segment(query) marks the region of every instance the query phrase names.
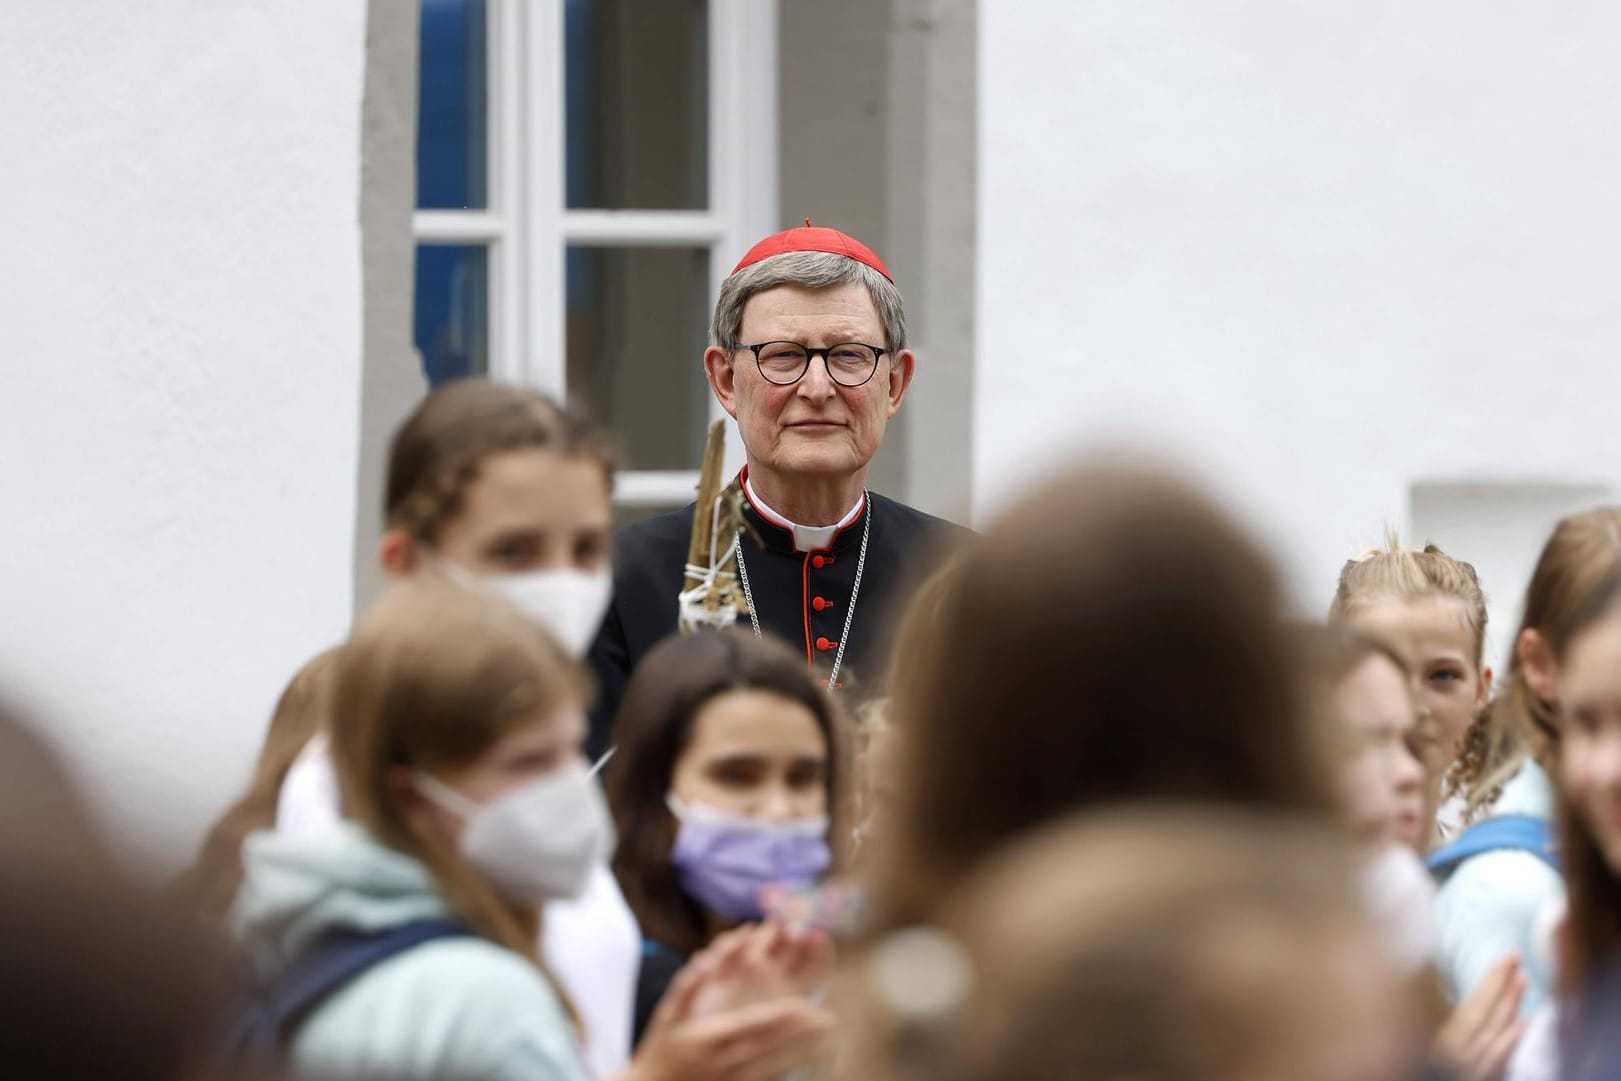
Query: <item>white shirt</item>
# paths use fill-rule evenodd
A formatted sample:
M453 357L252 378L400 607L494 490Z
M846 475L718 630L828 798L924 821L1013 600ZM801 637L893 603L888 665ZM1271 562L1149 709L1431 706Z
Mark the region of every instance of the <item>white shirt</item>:
M635 992L641 957L641 932L610 870L605 865L595 868L583 894L575 900L550 902L545 908L540 949L544 960L579 1013L584 1030L583 1058L592 1077L607 1078L623 1072L629 1061ZM284 781L277 801L276 830L291 836L315 836L341 822L338 784L324 735L318 735L303 749Z
M745 477L744 486L749 499L761 516L776 525L792 533L796 550L803 552L823 550L829 547L840 530L847 528L858 519L864 507L865 499L864 494L839 522L829 526L819 527L806 526L793 522L771 508L757 495L751 480Z

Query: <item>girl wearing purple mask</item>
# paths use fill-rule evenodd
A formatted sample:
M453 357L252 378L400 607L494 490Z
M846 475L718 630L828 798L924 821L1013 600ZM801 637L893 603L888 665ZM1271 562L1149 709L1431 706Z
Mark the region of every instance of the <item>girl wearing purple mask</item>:
M668 639L637 667L616 722L617 751L608 768L608 794L620 841L613 868L644 933L643 961L636 1006L637 1036L684 960L733 927L763 918L762 894L810 887L834 866L832 817L840 804L839 714L799 657L777 643L734 632Z

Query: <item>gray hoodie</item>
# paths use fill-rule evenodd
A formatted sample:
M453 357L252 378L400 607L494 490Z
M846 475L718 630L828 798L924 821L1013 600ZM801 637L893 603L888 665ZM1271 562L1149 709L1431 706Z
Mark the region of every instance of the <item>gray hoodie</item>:
M480 938L454 938L430 941L375 965L320 1005L296 1032L288 1053L294 1077L383 1077L401 1081L584 1081L574 1032L553 989L537 967L519 955ZM234 933L257 972L274 976L324 933L335 930L380 931L413 921L451 915L424 865L406 855L376 843L361 827L348 822L315 838L292 838L271 832L254 834L244 848L245 880L231 917Z

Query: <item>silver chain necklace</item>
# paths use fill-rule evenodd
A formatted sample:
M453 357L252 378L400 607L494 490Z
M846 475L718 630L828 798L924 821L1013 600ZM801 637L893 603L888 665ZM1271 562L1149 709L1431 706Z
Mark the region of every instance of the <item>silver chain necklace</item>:
M864 490L864 523L857 568L848 609L834 662L827 681L828 689L834 688L841 668L860 590L868 548L873 510L870 494ZM734 545L740 581L748 608L753 632L756 638L764 638L752 595L750 583L742 548L742 535L740 531Z

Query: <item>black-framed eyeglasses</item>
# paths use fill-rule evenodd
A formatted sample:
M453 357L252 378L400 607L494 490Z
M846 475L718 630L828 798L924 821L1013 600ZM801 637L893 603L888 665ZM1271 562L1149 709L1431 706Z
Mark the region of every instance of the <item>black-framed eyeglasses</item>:
M739 346L754 353L759 372L767 381L777 385L791 385L799 381L809 369L812 358L820 355L830 378L836 383L847 388L859 387L867 383L875 373L880 357L887 352L885 348L857 342L841 343L824 348L814 349L793 341L771 341L758 344Z

